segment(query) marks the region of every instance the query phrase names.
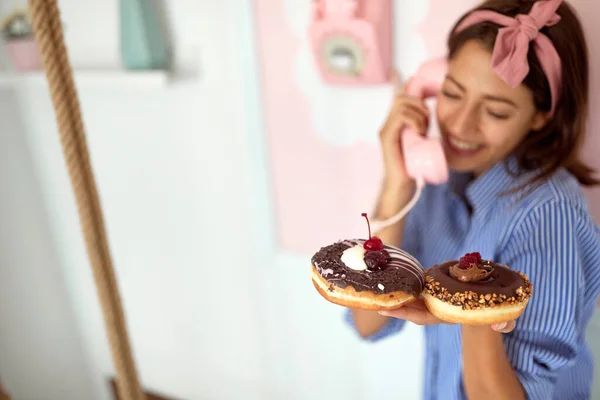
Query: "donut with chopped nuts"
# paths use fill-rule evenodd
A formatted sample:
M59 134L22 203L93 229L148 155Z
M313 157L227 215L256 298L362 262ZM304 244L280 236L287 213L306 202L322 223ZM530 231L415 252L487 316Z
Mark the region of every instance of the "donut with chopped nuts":
M438 318L446 322L473 325L487 325L509 321L518 318L524 310L532 294L532 286L526 275L489 260L482 260L480 253L470 253L454 261L449 261L433 266L425 271L425 287L422 296L429 311Z
M324 298L333 303L347 307L371 310L392 310L414 300L420 296L425 284L424 269L416 259L406 252L392 246L386 245L376 236L371 237L369 228L369 240L357 239L340 241L324 247L314 254L311 260L311 273L313 285Z

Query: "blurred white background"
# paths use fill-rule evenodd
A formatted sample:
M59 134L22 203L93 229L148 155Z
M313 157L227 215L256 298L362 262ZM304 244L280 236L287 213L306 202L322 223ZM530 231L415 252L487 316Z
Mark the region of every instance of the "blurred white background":
M169 0L165 11L175 49L176 68L183 78L171 82L156 74L138 78L119 73L117 1L60 0L68 45L77 81L94 166L139 372L145 388L179 399L300 399L309 400L418 399L421 391L422 341L420 328L409 326L401 335L376 345L362 344L342 322L341 309L325 302L313 289L308 276L309 254L290 255L277 253L267 169L266 147L262 139L259 70L252 1L236 0ZM44 79L17 79L0 69L0 378L15 400L110 400L108 380L113 370L96 293L78 223L74 199L61 151L52 108ZM0 12L6 12L19 2L0 0ZM408 54L401 56L409 70L419 64ZM600 337L600 322L595 319L590 340ZM8 68L8 60L1 54L0 65ZM403 14L397 12L396 24L403 24ZM600 358L600 339L593 344ZM90 67L101 72L85 74Z

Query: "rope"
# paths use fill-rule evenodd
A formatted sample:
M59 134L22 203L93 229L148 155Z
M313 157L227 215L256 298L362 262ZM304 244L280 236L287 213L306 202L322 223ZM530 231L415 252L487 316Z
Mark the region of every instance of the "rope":
M32 16L33 29L39 46L57 122L64 156L76 200L80 222L102 310L116 375L117 390L121 400L143 400L145 396L140 386L130 345L116 277L112 264L99 198L90 162L80 108L67 51L65 45L57 0L29 0L29 5Z

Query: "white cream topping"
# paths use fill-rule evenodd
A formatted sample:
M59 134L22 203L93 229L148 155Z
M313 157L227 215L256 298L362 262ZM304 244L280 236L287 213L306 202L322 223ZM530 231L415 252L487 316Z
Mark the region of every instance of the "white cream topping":
M357 244L345 250L341 256L341 260L345 266L354 270L362 271L367 269L367 265L364 261L365 250L362 244Z

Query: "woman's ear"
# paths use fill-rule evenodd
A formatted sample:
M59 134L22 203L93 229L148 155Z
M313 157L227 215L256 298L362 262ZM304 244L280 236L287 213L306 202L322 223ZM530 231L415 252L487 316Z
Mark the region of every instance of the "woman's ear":
M533 119L532 130L534 131L538 131L545 127L548 122L550 121L551 117L551 113L548 111L537 111L534 116Z

